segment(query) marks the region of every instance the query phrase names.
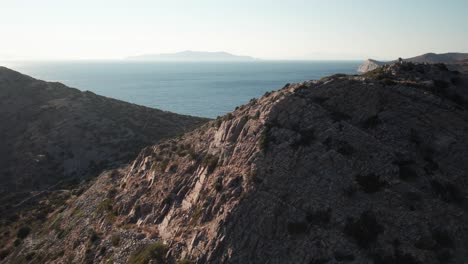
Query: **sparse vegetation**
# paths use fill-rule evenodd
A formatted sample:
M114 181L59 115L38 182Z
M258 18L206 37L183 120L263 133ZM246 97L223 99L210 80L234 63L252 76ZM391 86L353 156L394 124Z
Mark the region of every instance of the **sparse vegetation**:
M369 71L363 74L364 77L378 80L382 80L390 77L387 73L385 73L384 69L381 67L379 67L371 71Z
M178 261L177 259L177 264L191 264L194 263L190 260L186 259L179 259Z
M162 243L161 242L157 242L152 244L144 246L141 247L132 254L128 260L128 264L145 264L149 263L149 261L154 259L155 260L159 263L164 263L166 252L167 254L168 247Z
M10 253L10 249L8 248L6 249L2 249L4 250L0 251L0 260L2 260L7 257Z
M351 116L345 113L338 111L332 111L330 114L331 119L335 122L338 122L347 120L351 119Z
M95 243L96 242L100 239L99 235L96 233L94 229L89 229L88 233L88 237L91 244Z
M266 152L267 151L269 146L269 142L270 126L266 125L265 124L265 128L262 131L259 140L259 148L264 152Z
M310 128L311 129L301 130L299 131L300 137L299 139L295 141L292 145L292 147L296 148L300 146L309 146L316 138L314 129Z
M28 226L24 226L20 228L17 232L17 238L22 239L26 238L29 234L31 230L32 229Z
M357 220L351 219L353 218L348 218L344 229L345 234L353 238L359 246L363 248L367 248L368 246L376 241L380 233L382 233L384 230L383 226L379 224L375 215L373 211L364 211Z
M120 239L120 234L116 233L115 233L113 234L112 234L111 238L111 242L114 247L115 247L119 246L121 238Z
M360 174L356 176L356 180L359 185L360 185L364 192L369 193L373 193L377 192L383 187L386 185L386 181L381 181L379 176L378 176L373 173L369 173L371 174L364 175Z
M382 123L377 114L375 115L373 115L365 119L362 123L362 127L367 129L371 128L375 128L376 127L380 124Z
M452 238L452 237L448 231L448 230L441 228L437 228L432 231L432 236L433 240L437 243L437 247L442 248L454 248L455 246L455 244Z
M385 255L382 253L375 253L373 257L374 263L385 264L396 264L394 263L403 264L423 264L420 262L414 257L408 253L404 253L399 250L396 250L394 254L395 255Z
M160 170L163 174L164 173L169 163L169 159L165 158L160 164Z
M431 181L431 186L434 193L442 200L449 203L455 203L459 204L463 202L464 198L463 192L460 190L458 186L450 182L445 183L435 179Z
M113 208L112 203L113 203L111 199L107 198L100 202L97 208L97 212L98 214L102 214L104 212L108 212L112 211Z
M445 94L446 92L446 90L450 85L447 81L443 80L433 80L435 89L437 89L434 91L441 93L441 94Z
M222 177L218 177L213 184L213 188L218 192L220 192L221 191L223 187L222 182L223 181Z
M334 254L335 259L340 262L350 262L355 260L355 256L353 254L345 252L337 251Z
M353 184L350 185L344 188L343 189L344 194L348 197L353 197L357 191L357 187Z
M203 164L207 169L207 174L211 174L216 168L218 164L219 158L216 156L210 154L206 154L203 160Z
M169 168L169 172L174 173L177 171L178 165L177 163L172 163L174 164L171 164Z
M197 204L198 205L195 205L192 211L191 215L191 219L189 225L193 225L192 226L198 223L199 220L202 215L202 210L201 206Z
M450 78L452 79L450 80L453 85L459 85L463 84L463 79L457 76L457 77Z
M331 208L330 208L323 210L319 210L311 212L309 212L306 216L306 220L312 225L317 225L322 226L326 225L330 222L331 218L332 211Z
M387 86L392 86L397 84L398 83L393 80L389 78L384 78L382 81L383 84Z
M21 244L22 240L18 238L16 239L15 240L13 244L15 247L19 246Z
M288 222L287 228L288 232L292 235L304 234L305 233L308 231L308 224L305 222L290 222L289 224Z
M345 156L348 156L354 154L356 151L354 147L346 141L342 140L338 140L337 143L338 145L337 152Z
M399 178L403 180L408 180L418 178L418 175L412 165L415 162L411 161L398 161L397 164L399 168Z

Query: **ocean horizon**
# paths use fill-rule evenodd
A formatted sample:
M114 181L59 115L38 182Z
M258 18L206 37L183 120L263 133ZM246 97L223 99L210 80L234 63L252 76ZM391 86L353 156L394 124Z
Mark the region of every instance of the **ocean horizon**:
M235 62L154 62L118 60L120 61L65 61L7 62L4 66L39 79L54 82L60 82L68 86L84 91L88 90L97 94L141 105L182 114L212 118L223 115L231 111L237 106L247 103L250 99L262 96L265 92L279 89L287 83L299 82L316 79L338 73L357 74L356 69L362 61L263 61Z

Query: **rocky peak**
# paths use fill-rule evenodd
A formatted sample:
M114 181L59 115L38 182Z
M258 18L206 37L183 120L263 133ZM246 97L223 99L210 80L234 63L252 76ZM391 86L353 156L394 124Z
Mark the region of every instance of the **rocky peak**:
M374 70L379 67L383 65L385 63L376 60L370 59L368 59L362 63L358 68L357 71L363 73Z

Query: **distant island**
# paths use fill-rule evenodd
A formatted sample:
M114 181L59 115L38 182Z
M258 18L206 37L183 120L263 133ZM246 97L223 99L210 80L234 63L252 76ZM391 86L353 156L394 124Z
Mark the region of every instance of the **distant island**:
M236 55L221 51L219 52L210 52L192 51L188 50L184 51L175 53L155 54L149 54L127 57L126 60L151 61L252 61L257 59L249 56L242 56Z
M427 64L443 63L447 65L451 70L457 70L461 72L468 72L468 53L460 53L453 52L449 53L438 54L434 53L427 53L419 56L403 59L403 61L418 63L429 63ZM390 64L395 62L398 60L390 61L379 61L371 59L367 59L363 64L358 67L358 72L364 73L375 69L381 66L386 64Z

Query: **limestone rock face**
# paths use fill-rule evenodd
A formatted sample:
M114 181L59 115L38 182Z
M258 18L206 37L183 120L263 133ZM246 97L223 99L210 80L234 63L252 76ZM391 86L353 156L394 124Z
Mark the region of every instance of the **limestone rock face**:
M6 257L5 261L29 257L33 260L51 263L108 263L128 263L140 258L149 263L175 263L180 260L201 263L462 263L468 256L467 178L468 164L468 80L466 76L452 72L440 66L405 63L385 66L361 76L336 76L290 85L241 106L235 111L182 136L145 148L130 166L102 173L84 194L72 195L62 209L50 213L43 227L37 229Z

